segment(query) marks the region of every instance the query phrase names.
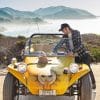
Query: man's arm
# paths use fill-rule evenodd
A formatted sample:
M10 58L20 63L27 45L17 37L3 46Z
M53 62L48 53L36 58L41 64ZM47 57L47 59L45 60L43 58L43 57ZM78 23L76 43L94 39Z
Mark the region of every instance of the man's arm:
M62 47L63 44L66 43L67 39L63 38L62 38L53 49L53 52L56 53L57 53L57 50Z
M76 33L74 38L73 41L74 45L74 49L73 52L75 53L79 53L80 54L84 51L85 53L86 50L83 43L82 44L82 39L79 31L76 32L78 33Z

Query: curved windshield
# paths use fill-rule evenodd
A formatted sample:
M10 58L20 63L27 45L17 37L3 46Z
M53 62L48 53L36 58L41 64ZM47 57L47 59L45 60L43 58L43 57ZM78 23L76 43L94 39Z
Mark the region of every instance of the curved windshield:
M36 35L33 36L29 39L27 45L26 43L25 51L28 55L29 54L36 56L45 55L51 56L60 54L58 55L64 55L66 51L66 47L65 44L61 45L60 48L59 47L56 53L55 50L54 50L57 45L62 38L63 40L62 35L63 34L58 35L60 34L50 34L52 35L48 34L41 34L39 35L40 34Z

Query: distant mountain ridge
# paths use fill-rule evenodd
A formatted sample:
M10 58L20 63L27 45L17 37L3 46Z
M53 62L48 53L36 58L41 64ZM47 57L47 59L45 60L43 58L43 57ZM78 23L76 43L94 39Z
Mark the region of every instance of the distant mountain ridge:
M91 18L95 18L96 16L92 14L87 11L79 9L73 8L62 6L58 6L54 7L56 6L50 6L52 7L42 8L41 8L33 12L36 14L43 17L43 18L56 19L80 19Z
M14 22L19 23L32 23L33 22L34 23L39 22L40 23L44 23L44 21L38 17L36 17L38 16L33 13L29 11L20 11L7 7L3 8L0 8L0 22L12 22L16 23Z
M43 19L81 19L92 18L96 18L96 16L87 11L79 9L73 8L62 6L58 6L54 7L56 6L50 6L52 7L42 8L38 9L34 11L19 11L8 7L2 8L0 8L0 22L6 22L4 21L9 22L13 22L17 21L22 22L34 22L38 21L36 22L42 22L40 23L44 22Z

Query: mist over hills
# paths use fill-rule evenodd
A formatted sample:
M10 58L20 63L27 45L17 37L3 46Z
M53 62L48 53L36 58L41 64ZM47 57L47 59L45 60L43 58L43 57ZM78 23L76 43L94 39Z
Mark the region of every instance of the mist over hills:
M33 13L28 11L20 11L7 7L5 8L0 8L0 22L10 22L14 23L12 22L17 23L35 23L39 22L40 23L44 23L44 21L38 17Z
M14 22L21 23L37 23L35 22L41 23L45 23L45 21L43 20L48 19L83 19L96 18L96 16L89 12L88 11L79 9L73 8L62 6L49 6L51 7L44 8L40 8L34 11L19 11L8 7L2 8L0 8L0 22L10 22L14 23L12 22L16 23Z

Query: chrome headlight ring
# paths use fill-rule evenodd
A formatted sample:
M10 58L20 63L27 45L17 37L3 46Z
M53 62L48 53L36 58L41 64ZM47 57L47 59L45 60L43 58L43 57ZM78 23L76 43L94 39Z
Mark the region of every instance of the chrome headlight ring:
M75 72L76 74L79 70L79 65L75 63L71 63L73 64L70 64L69 71L74 74Z
M17 64L17 70L21 73L25 73L27 68L26 69L27 66L28 65L23 62L21 62Z

